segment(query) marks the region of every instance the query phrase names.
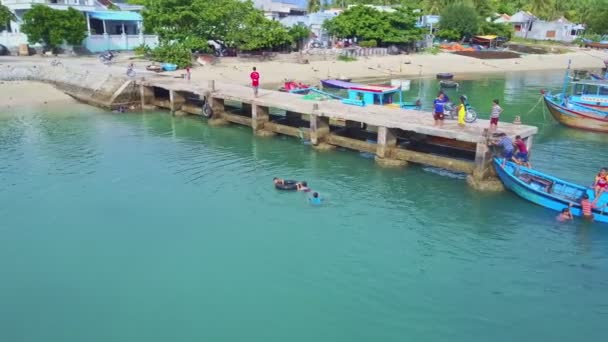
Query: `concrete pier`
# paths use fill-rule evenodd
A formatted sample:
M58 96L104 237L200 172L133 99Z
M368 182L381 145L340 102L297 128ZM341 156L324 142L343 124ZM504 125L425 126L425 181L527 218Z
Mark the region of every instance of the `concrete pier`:
M402 167L412 163L423 164L468 174L468 183L476 189L493 191L503 189L496 177L492 165L492 154L488 144L487 129L489 125L489 120L479 120L462 128L454 121L446 121L442 128L434 127L431 113L414 110L405 110L373 105L362 107L347 105L335 100L314 102L305 100L300 95L268 90L260 90L258 97L254 97L250 87L213 81L204 84L163 77L156 77L136 81L140 88L142 105L153 104L161 108L198 115L202 113L200 106L191 102L189 98L207 98L213 110L211 124L228 123L250 126L257 136L287 135L310 140L312 146L320 151L339 147L374 154L376 162L383 167ZM533 136L538 131L537 127L500 122L499 131L513 137L519 134L531 148ZM230 110L228 102L237 102L240 109ZM282 111L284 115L273 114L273 110Z

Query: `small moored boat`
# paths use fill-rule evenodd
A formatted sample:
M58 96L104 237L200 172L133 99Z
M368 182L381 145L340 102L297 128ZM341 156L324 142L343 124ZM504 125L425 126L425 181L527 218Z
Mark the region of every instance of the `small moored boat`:
M459 87L459 83L454 81L448 80L441 80L439 83L441 88L455 88Z
M582 199L583 195L587 194L592 201L594 201L594 192L592 189L577 185L516 164L508 161L503 169L502 164L502 159L496 158L494 160L496 172L506 188L512 191L521 197L536 204L556 211L560 211L570 205L573 216L581 216L581 208L580 203ZM597 222L608 223L608 212L601 208L608 203L608 193L604 192L596 203L597 209L593 209L594 219Z
M544 94L544 100L552 116L560 123L566 126L583 130L608 133L608 112L603 111L587 107L575 102L564 100L558 95Z
M326 80L321 80L321 85L322 83L323 88L344 89L349 89L350 87L359 85L360 84L350 82L350 79L346 80L334 79L324 79Z

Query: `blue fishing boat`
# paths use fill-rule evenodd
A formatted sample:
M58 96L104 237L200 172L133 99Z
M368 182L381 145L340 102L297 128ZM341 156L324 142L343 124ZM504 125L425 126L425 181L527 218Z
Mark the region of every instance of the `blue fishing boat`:
M420 101L407 102L409 101L403 101L403 95L401 87L397 87L384 85L371 85L355 84L348 88L348 97L342 100L343 103L357 106L378 105L388 106L394 108L420 109Z
M502 164L502 159L496 158L494 160L496 172L506 188L512 191L521 197L536 204L556 211L560 211L572 204L571 213L575 216L581 216L581 208L580 203L584 194L587 194L592 201L594 200L594 193L593 189L571 183L516 164L508 161L503 169ZM594 219L597 222L608 223L608 211L603 208L608 202L608 193L604 192L596 204L599 209L593 209Z
M591 74L591 79L587 79L574 81L572 76L570 74L570 63L569 63L565 73L562 92L552 96L562 98L561 102L574 104L585 108L589 108L595 111L599 111L608 112L608 81L600 76L595 74Z

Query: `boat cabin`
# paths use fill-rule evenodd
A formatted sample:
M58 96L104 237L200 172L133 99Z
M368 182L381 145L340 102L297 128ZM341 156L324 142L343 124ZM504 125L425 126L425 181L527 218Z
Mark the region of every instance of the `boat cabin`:
M578 103L599 106L608 106L608 81L602 80L585 80L583 81L571 82L571 91L570 100Z
M359 86L353 86L348 89L348 97L342 100L342 103L354 105L363 106L375 104L376 105L388 105L393 104L397 105L402 102L402 93L400 87L377 85L361 85ZM396 94L398 98L394 98Z

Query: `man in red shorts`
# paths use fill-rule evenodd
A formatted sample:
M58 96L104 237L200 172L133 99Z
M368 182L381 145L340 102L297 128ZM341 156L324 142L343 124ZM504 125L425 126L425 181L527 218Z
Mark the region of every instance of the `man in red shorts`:
M445 104L447 101L446 102L445 96L441 91L438 96L434 101L434 125L439 127L440 129L443 125L444 117Z
M253 67L253 70L250 75L252 86L254 93L254 97L257 97L258 95L259 81L260 76L256 69L256 67Z

